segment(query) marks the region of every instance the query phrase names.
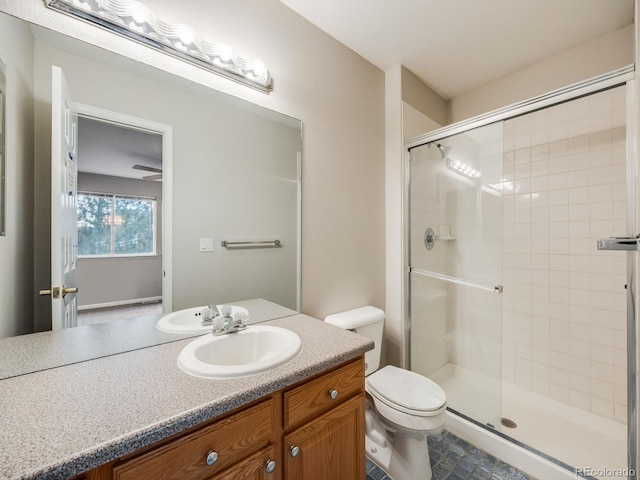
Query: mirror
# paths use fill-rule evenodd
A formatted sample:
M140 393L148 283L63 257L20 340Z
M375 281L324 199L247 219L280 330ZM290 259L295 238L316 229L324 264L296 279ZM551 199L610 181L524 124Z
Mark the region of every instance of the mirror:
M5 118L6 78L6 65L2 57L0 55L0 236L5 236L5 153L6 149L5 144L5 133L6 123Z
M168 312L201 305L230 303L263 298L268 307L253 319L263 321L299 311L299 281L301 121L213 90L0 12L0 31L12 32L11 42L0 34L0 54L17 75L6 80L21 83L22 99L13 107L34 111L31 134L34 155L22 157L25 175L32 175L32 208L15 206L11 214L34 224L26 246L32 265L25 265L23 278L1 278L5 284L15 284L18 297L35 298L33 314L23 316L0 311L0 379L17 374L5 365L15 363L15 341L35 340L47 357L30 367L21 367L20 374L92 358L88 353L77 356L58 353L77 343L109 340L106 347L96 348L93 358L177 340L176 336L156 331L155 323L161 314L147 316L147 327L132 328L127 319L104 325L86 325L42 335L51 328L51 299L37 296L36 291L51 287L51 215L51 70L54 65L61 68L82 119L98 120L130 130L164 135L162 165L158 165L148 152L130 148L123 154L125 140L105 141L106 136L94 135L95 141L109 144L111 159L98 162L104 164L124 154L130 161L123 174L91 170L79 155L78 189L86 194L113 194L117 197L154 199L156 233L155 248L144 252L130 251L125 255L91 255L92 251L78 260L78 303L81 313L99 307L161 298ZM95 225L122 222L118 211L110 217L105 214ZM149 187L136 193L113 184L136 183ZM279 240L275 247L251 244L268 240ZM138 273L156 272L152 280L137 278ZM40 342L51 336L60 339L44 347ZM249 246L234 248L231 242L249 242ZM8 110L8 122L21 115ZM78 152L93 151L84 147L80 136ZM24 70L10 63L25 60ZM113 296L122 287L130 294ZM124 329L131 331L123 342ZM31 98L24 99L25 91L31 92ZM128 271L122 263L134 264ZM156 169L146 171L133 165ZM90 284L91 276L99 280Z

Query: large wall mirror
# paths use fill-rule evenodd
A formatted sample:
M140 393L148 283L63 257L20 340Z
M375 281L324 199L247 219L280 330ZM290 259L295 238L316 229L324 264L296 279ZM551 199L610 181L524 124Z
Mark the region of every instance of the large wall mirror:
M302 143L300 121L178 77L0 12L0 52L7 61L8 84L15 83L21 96L7 112L8 119L28 128L6 141L32 144L33 155L26 154L20 161L32 164L23 170L33 177L33 205L15 209L15 215L33 224L29 240L33 246L33 275L26 279L3 278L4 283L15 283L19 295L34 298L34 315L21 318L0 311L0 378L88 359L57 354L49 344L50 361L12 371L3 364L16 361L8 342L24 334L36 336L61 327L52 318L50 298L37 296L37 291L51 287L51 231L56 231L57 216L51 210L52 127L52 70L59 67L78 111L77 168L77 243L77 295L73 296L79 315L68 330L83 329L83 339L102 337L106 325L83 325L82 315L100 308L154 302L159 309L157 315L191 307L260 298L284 308L274 310L275 316L300 310L300 172ZM175 336L126 324L119 327L116 319L109 328L121 330L93 356L107 355L175 340ZM61 350L76 341L60 340ZM240 248L233 248L233 242L244 242ZM277 240L274 246L260 242ZM5 95L0 81L0 99ZM0 139L5 130L0 121Z
M6 127L5 112L6 84L6 65L2 57L0 55L0 236L5 236L5 150L5 131Z

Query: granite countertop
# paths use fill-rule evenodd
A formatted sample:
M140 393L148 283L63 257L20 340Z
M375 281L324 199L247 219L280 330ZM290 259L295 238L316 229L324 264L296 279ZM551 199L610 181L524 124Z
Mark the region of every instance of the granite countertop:
M353 358L374 347L371 340L305 315L299 314L263 323L291 329L302 339L302 350L295 358L279 367L261 374L226 380L201 379L182 372L177 365L178 354L192 339L181 340L2 380L0 384L0 479L65 479L81 473L203 422Z
M155 327L162 314L118 320L108 322L0 339L0 379L27 374L38 371L148 347L159 344L197 336L193 334L176 334L161 332ZM261 298L233 301L227 303L246 307L252 314L247 324L251 324L297 314L295 311Z

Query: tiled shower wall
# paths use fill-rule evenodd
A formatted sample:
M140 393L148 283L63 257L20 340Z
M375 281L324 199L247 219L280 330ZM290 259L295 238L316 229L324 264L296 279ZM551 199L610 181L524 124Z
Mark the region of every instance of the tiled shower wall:
M596 237L626 236L625 129L626 119L624 86L509 120L504 123L503 208L503 381L611 419L626 423L626 257L624 252L605 252L596 250Z

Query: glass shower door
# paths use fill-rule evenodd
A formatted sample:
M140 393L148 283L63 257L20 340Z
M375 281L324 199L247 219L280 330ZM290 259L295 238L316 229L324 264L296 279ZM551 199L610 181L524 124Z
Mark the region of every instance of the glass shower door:
M492 428L500 429L502 404L501 396L502 282L502 189L509 186L502 181L502 123L496 123L414 148L410 150L409 197L410 333L410 369L431 378L443 388L447 395L448 407Z

